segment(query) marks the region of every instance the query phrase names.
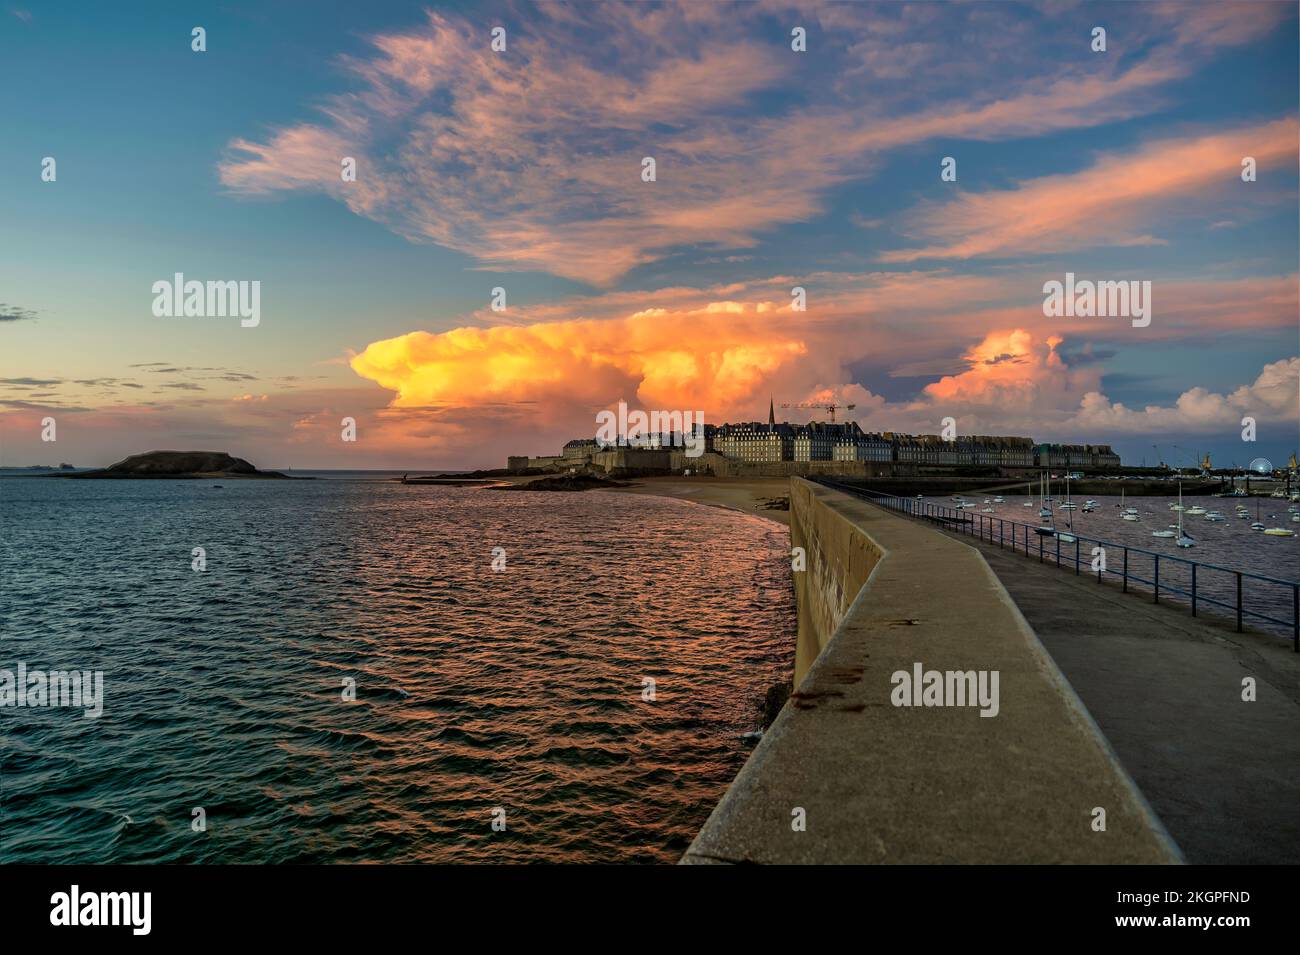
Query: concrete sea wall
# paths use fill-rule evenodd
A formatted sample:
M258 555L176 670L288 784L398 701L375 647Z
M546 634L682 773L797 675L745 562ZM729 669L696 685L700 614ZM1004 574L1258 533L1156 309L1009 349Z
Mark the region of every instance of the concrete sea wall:
M832 490L796 478L791 481L792 546L805 549L808 568L795 573L798 614L795 692L688 850L683 863L1164 863L1181 861L1179 851L1117 760L1099 730L979 553L926 527ZM917 663L926 671L998 673L998 714L985 717L974 705L894 706L895 673L913 674Z

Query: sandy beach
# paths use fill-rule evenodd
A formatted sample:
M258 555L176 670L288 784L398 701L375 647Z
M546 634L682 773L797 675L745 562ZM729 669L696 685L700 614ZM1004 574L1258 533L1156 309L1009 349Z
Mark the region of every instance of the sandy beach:
M728 478L667 476L635 479L632 486L617 490L618 493L652 494L737 510L789 525L789 513L787 509L769 509L766 504L776 501L789 501L789 478L732 479Z

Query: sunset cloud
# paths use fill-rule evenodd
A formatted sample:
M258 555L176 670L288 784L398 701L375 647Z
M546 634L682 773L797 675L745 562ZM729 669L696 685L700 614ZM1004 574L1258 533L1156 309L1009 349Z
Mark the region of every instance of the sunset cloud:
M590 412L622 399L637 402L648 408L703 410L713 418L752 403L760 385L808 350L803 342L758 319L758 311L741 303L714 302L696 310L677 312L652 307L619 320L552 322L521 327L461 328L438 334L417 332L373 343L351 360L353 370L395 393L392 408L470 408L488 405L529 405L539 422L553 421L556 415Z
M1300 290L1296 269L1297 130L1294 3L1106 3L1107 53L1088 49L1096 4L678 2L493 3L325 19L306 37L291 31L292 15L268 10L262 27L240 26L249 89L275 85L280 55L300 67L278 97L231 97L199 115L187 110L184 88L141 81L151 108L115 114L132 166L147 162L148 115L175 116L176 169L217 168L161 190L133 180L103 197L103 215L138 224L105 247L74 243L59 270L114 277L108 283L62 282L45 254L82 228L49 207L63 192L44 186L13 208L12 280L0 312L0 422L5 460L44 460L38 422L53 413L69 457L161 447L228 447L259 463L498 465L511 453L544 453L591 431L595 411L615 403L703 410L708 421L763 419L769 403L848 402L865 428L934 432L951 415L963 430L1099 441L1165 427L1234 436L1224 423L1255 405L1275 441L1292 403L1271 398L1289 386ZM200 321L153 322L139 290L182 267L262 280L273 314L255 335ZM1069 271L1084 280L1151 281L1152 322L1042 315L1043 285ZM86 46L80 74L60 75L54 89L71 96L95 71L142 59ZM40 141L49 119L33 106L16 135ZM176 202L202 210L204 229L176 229ZM94 129L68 130L73 155L92 150ZM792 23L807 27L807 55L789 49ZM960 159L960 182L939 180L944 155ZM496 285L509 287L509 310L487 307ZM489 30L505 25L509 49L493 53ZM1258 182L1241 182L1240 159L1257 159ZM657 182L641 182L641 157L657 159ZM340 442L341 419L356 419L359 441ZM807 311L791 310L792 287L807 290ZM344 156L356 159L356 181L340 177Z
M890 427L935 433L943 417L954 416L960 433L1017 433L1053 440L1098 440L1097 436L1120 437L1133 434L1237 434L1243 416L1249 415L1262 425L1281 426L1293 442L1300 414L1300 356L1266 364L1252 383L1240 385L1228 393L1217 393L1199 386L1186 389L1169 405L1150 404L1136 409L1106 397L1101 388L1102 370L1094 365L1070 366L1059 351L1062 341L1054 335L1044 340L1021 328L992 333L963 356L967 369L927 386L915 401L887 402L860 390L858 420L865 427Z
M688 4L647 7L604 4L585 8L581 17L560 4L529 7L529 30L511 33L507 54L490 52L482 22L433 12L422 27L371 37L371 54L342 60L356 91L327 100L322 121L287 125L260 139L236 138L218 168L222 182L236 194L251 196L301 190L323 191L414 241L438 243L501 269L540 270L602 286L683 246L749 249L768 230L820 216L830 188L872 176L888 151L939 138L991 141L1094 126L1140 115L1156 106L1156 90L1188 73L1195 58L1260 35L1282 18L1276 4L1243 5L1229 32L1196 28L1203 11L1188 8L1174 33L1160 11L1128 10L1130 37L1141 37L1144 54L1079 64L1055 54L1062 40L1011 42L1026 26L1014 11L944 6L942 19L921 7L853 5L852 17L833 4L807 12L827 30L816 58L797 58L764 18L784 6ZM1001 247L996 237L988 248L923 218L917 230L940 241L932 254L980 254ZM787 105L752 113L761 96L797 89ZM657 160L658 181L642 183L640 161L648 154ZM1013 230L1015 216L1001 209L1005 243L1026 241ZM342 156L357 158L357 182L340 181ZM987 58L992 51L1018 68L989 75ZM877 72L876 82L848 82L858 69ZM986 208L955 209L965 225Z
M1109 245L1141 246L1164 243L1167 239L1149 234L1152 221L1174 222L1157 214L1196 198L1198 210L1215 201L1231 202L1233 209L1278 201L1276 191L1261 183L1244 183L1241 178L1243 156L1255 157L1261 177L1282 168L1294 169L1297 163L1297 139L1300 130L1295 119L1289 118L1230 131L1156 141L1135 151L1105 155L1083 172L1046 176L1018 184L1015 188L963 195L949 202L928 203L912 215L907 231L932 243L922 248L885 252L880 258L886 262L910 262L926 258L965 259L980 256L1035 255Z
M1063 339L1055 334L1040 340L1024 328L991 333L962 357L969 367L959 374L946 376L924 388L923 398L937 405L948 405L963 413L979 410L1003 411L1010 408L1033 408L1039 414L1076 404L1078 394L1099 384L1101 372L1098 368L1070 369L1056 351Z
M622 399L647 408L703 409L709 421L759 419L769 397L790 404L833 400L857 405L853 417L866 428L935 431L942 417L955 416L964 431L1018 431L1043 436L1081 432L1085 395L1102 394L1107 365L1119 348L1138 344L1129 323L1045 319L1041 311L1041 276L1028 271L986 275L946 273L824 273L808 276L780 276L705 290L677 287L581 296L542 305L510 309L513 324L409 334L373 343L351 359L354 371L391 392L390 413L415 416L446 439L474 441L474 423L492 422L491 431L526 427L567 439L590 432L593 412ZM1275 330L1293 327L1297 308L1296 276L1161 283L1162 321L1144 332L1144 342L1194 341L1220 336L1223 328ZM921 377L913 395L888 401L880 395L895 374ZM791 311L788 288L798 281L816 289L806 312ZM792 421L818 416L790 410ZM495 312L473 316L490 322Z

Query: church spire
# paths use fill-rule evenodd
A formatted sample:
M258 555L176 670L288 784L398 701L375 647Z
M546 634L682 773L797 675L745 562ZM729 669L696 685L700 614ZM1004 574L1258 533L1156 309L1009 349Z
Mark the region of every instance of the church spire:
M774 399L770 399L769 412L769 427L774 428L775 424L774 403Z

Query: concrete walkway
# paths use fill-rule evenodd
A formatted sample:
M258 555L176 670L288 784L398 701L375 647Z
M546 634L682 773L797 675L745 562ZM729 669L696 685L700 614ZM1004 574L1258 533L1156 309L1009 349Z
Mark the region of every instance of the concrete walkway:
M801 682L683 858L684 863L1169 863L1180 856L1000 583L979 554L935 530L833 490L794 478L790 489L792 544L807 551L807 569L794 575L799 600L801 659L813 658ZM924 668L933 673L998 675L997 709L977 709L973 695L912 705L896 698L897 682ZM1093 828L1104 809L1105 828Z
M980 551L1092 715L1128 771L1190 863L1300 863L1300 656L1292 652L1290 641L1271 635L1234 632L1232 625L1194 617L1184 608L1152 604L1150 595L1122 594L1118 586L1105 585L960 534L948 533ZM1255 677L1257 702L1242 702L1242 678Z

